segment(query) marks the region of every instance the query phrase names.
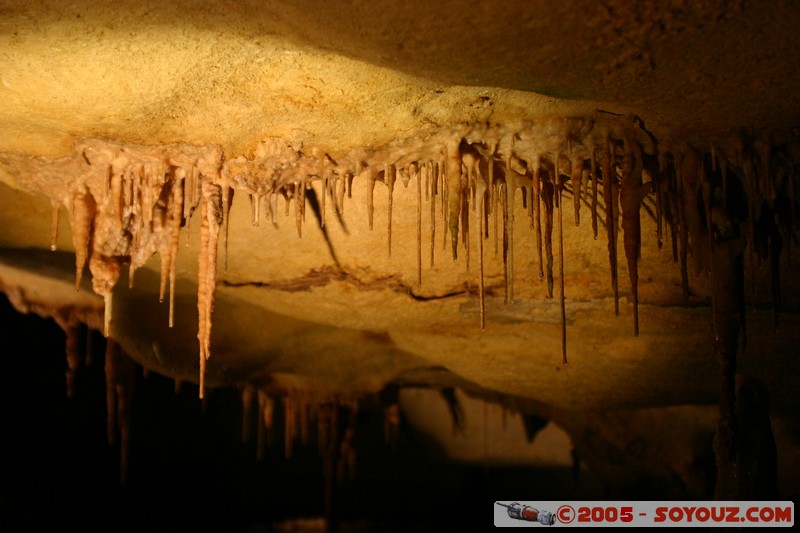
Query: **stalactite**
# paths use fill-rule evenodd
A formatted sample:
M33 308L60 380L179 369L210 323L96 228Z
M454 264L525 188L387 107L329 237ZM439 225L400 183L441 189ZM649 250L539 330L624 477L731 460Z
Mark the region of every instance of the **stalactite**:
M581 205L582 187L583 159L574 155L571 160L570 179L572 188L575 225L580 227L580 213Z
M559 249L559 270L561 325L562 364L567 365L566 329L565 292L564 267L563 223L563 209L562 190L563 186L559 174L557 170L555 176L556 181L555 188L556 190L555 195L557 203L558 213Z
M377 172L373 169L368 168L363 175L366 180L366 194L368 222L369 228L371 231L373 228L374 202L373 198L375 182Z
M131 413L136 381L136 365L121 349L117 342L109 338L106 345L105 364L107 420L107 435L109 444L115 444L118 432L120 447L120 484L125 487L128 479L131 433Z
M117 428L117 396L116 389L117 375L116 362L119 356L119 346L113 339L109 338L106 343L106 348L104 364L106 393L106 407L107 439L109 445L116 444Z
M794 186L796 168L783 162L781 148L769 138L744 136L738 148L714 142L705 156L706 183L698 188L696 177L703 167L694 149L685 144L656 153L641 122L599 115L577 119L537 119L510 126L480 124L447 126L427 139L400 140L389 146L365 149L333 159L315 148L303 147L275 139L250 159L242 157L225 161L217 154L182 146L165 150L88 141L76 149L86 161L83 174L70 183L69 214L73 226L77 286L88 260L95 290L107 301L106 334L112 315L112 291L122 264L128 260L131 274L157 252L162 260L161 299L169 279L171 326L177 250L183 224L187 230L193 212L200 206L201 226L198 280L198 334L202 369L210 353L210 327L216 271L216 243L222 221L226 251L231 193L236 189L251 195L254 221L259 219L262 198L272 218L277 211L278 194L284 196L288 215L292 199L298 236L302 234L307 189L320 179L323 187L321 226L325 225L325 201L329 193L339 214L344 211L344 195L352 197L352 179L367 180L368 223L373 227L373 187L380 178L388 188L387 249L391 255L393 194L398 171L404 183L416 178L417 290L422 282L422 186L430 204L431 264L434 268L437 201L441 202L442 246L449 244L455 261L461 237L468 269L470 262L470 224L478 235L482 329L485 325L484 238L488 238L490 213L495 227L495 250L499 249L498 224L503 219L503 267L507 301L514 301L515 193L522 187L523 208L528 208L531 220L540 278L546 278L549 299L554 297L553 249L554 209L559 209L564 186L572 194L576 225L580 222L580 202L591 202L592 232L598 236L598 198L602 183L609 261L616 314L618 310L618 230L622 229L633 303L634 333L638 332L638 268L641 246L641 203L647 189L642 179L646 171L655 197L655 221L659 249L662 243L662 226L666 223L672 233L673 255L680 261L683 291L689 297L687 260L689 248L700 257L709 247L698 241L711 237L700 225L710 220L715 187L721 188L720 209L727 212L732 188L741 186L747 199L748 218L751 266L769 259L775 317L780 306L779 266L785 240L796 225ZM751 303L756 301L755 277L752 273ZM56 232L57 212L54 208L51 229ZM478 216L477 232L469 211ZM651 168L656 155L660 158L657 168Z
M553 182L549 179L542 182L542 193L545 212L545 227L544 242L546 261L546 277L548 293L548 297L552 300L554 287L553 262L553 253L552 238L553 226L554 204L554 196L555 194Z
M325 229L326 219L326 214L327 210L326 205L327 201L327 197L330 192L329 174L327 171L322 178L322 190L320 200L320 227Z
M503 183L497 188L500 195L500 209L502 212L502 249L503 271L504 299L504 303L508 304L510 299L509 288L508 252L508 195L506 192L507 184Z
M461 193L461 172L462 162L460 152L460 139L454 139L447 142L446 147L445 183L447 191L447 195L448 221L451 239L451 243L452 257L454 261L457 259L457 251L460 213L462 204Z
M391 257L392 245L392 221L393 199L394 186L396 178L396 168L392 165L387 165L384 175L388 190L387 225L387 251L388 257Z
M487 189L486 182L480 175L476 182L476 187L479 205L479 217L477 237L478 242L479 264L479 280L480 302L480 318L481 330L484 331L486 322L485 317L485 295L484 264L484 252L483 247L486 219L486 197ZM488 165L488 180L490 184L493 180L493 164L490 158Z
M252 384L246 383L240 390L242 405L242 442L246 443L250 441L252 428L252 409L254 401L256 398L256 389ZM259 419L261 418L260 411L259 413Z
M66 381L66 389L68 398L72 398L74 394L75 375L82 362L82 358L78 346L80 334L80 324L73 321L60 321L60 324L66 335L66 344L65 349L66 353L67 369L65 373Z
M538 276L540 280L544 278L542 247L541 205L541 193L542 189L541 180L541 159L537 157L533 164L533 185L532 183L533 195L534 227L536 241L535 246L537 252L538 266Z
M228 269L228 247L229 231L230 209L231 211L234 195L234 189L226 184L222 184L222 195L224 218L223 246L224 252L224 272L227 273ZM182 207L183 199L183 195L182 182L181 187L180 201ZM178 222L177 227L179 231L181 218L177 217L173 214L173 217L177 218ZM173 263L172 268L174 273L174 265ZM175 251L173 251L173 256L174 258ZM174 280L174 275L172 279Z
M603 188L605 207L606 225L609 259L612 286L615 308L615 315L619 315L619 306L617 266L616 235L617 223L615 209L617 202L615 191L615 178L612 167L612 147L610 146L611 140L606 138L604 145L601 161L603 180Z
M81 187L72 194L71 211L71 224L75 254L76 274L75 283L76 289L79 289L84 266L86 263L89 253L90 241L96 209L96 204L94 199L90 192L84 187Z
M470 195L468 189L465 191L462 190L461 199L462 203L460 211L461 220L460 225L462 235L461 240L464 248L465 268L468 272L470 268L470 248L469 244L470 214L470 208L469 204L470 200Z
M712 293L712 302L714 346L719 372L720 393L719 398L719 419L715 441L715 450L718 476L717 491L726 483L726 478L735 468L737 449L737 434L741 429L736 426L735 407L736 399L735 384L739 330L736 312L737 287L743 286L741 279L743 275L741 255L742 248L737 241L731 242L716 242L711 256L713 276Z
M755 208L757 203L756 198L755 183L756 181L752 158L742 155L742 167L744 175L744 181L748 198L748 207L749 211L748 216L748 232L749 242L755 244L756 240L756 213ZM756 247L752 244L748 249L750 269L751 302L754 309L757 305L756 276Z
M436 205L435 198L438 193L440 174L438 171L438 166L430 161L428 164L428 173L430 177L430 196L429 200L430 208L430 267L432 270L435 266L435 257L434 253L435 247L436 225L435 206Z
M490 202L491 210L493 217L493 231L494 253L494 257L497 257L498 253L498 222L501 210L498 206L499 201L499 195L498 193L499 185L493 182L489 184Z
M290 215L290 203L295 193L294 189L286 186L281 189L280 192L284 199L284 215L287 219Z
M256 460L260 462L264 460L267 436L266 424L264 411L265 409L266 394L263 390L259 389L257 394L258 412L256 430Z
M274 419L274 402L264 389L258 389L258 410L257 433L257 460L261 461L264 457L264 449L271 439L273 431Z
M641 242L640 207L646 193L642 178L642 155L637 143L625 142L620 189L620 199L624 249L628 265L634 317L634 335L638 336L639 331L638 300L638 264Z
M299 420L300 440L302 445L307 445L310 437L310 412L311 406L306 398L301 398L298 403L299 405Z
M384 442L389 445L392 450L396 450L399 435L399 431L401 419L399 406L397 402L394 402L383 408L384 424Z
M288 395L283 398L284 404L284 457L288 459L293 455L293 445L296 432L296 414L297 416L295 399L292 395Z
M339 214L344 214L344 203L345 185L346 177L342 176L337 178L335 183L336 191L336 209Z
M523 187L523 203L526 207L529 219L529 229L534 230L535 228L534 222L533 203L533 191L532 187ZM531 179L532 181L532 174Z
M416 193L416 218L417 222L416 226L417 256L417 289L421 291L422 285L422 191L422 181L423 173L427 174L427 165L422 165L419 170L416 177L417 190Z
M50 251L57 251L58 230L59 222L59 204L55 200L51 200L51 219L50 242Z
M198 262L198 338L200 346L200 384L199 393L201 400L204 396L205 374L206 362L210 356L211 315L213 310L216 279L217 242L223 215L221 196L221 188L216 184L211 182L210 178L204 178L202 185L203 200L200 205L201 227L200 248Z
M683 177L684 163L684 155L680 151L676 156L675 168L676 174L677 196L676 200L678 215L678 227L679 247L680 267L682 284L682 288L685 300L689 300L690 292L688 281L688 266L687 262L688 250L688 232L687 221L685 213L685 207L683 199L684 181Z
M119 277L121 267L119 263L116 259L107 257L94 252L90 257L89 264L90 270L92 274L92 285L94 292L104 298L104 334L107 338L110 333L110 325L113 315L113 302L112 295L113 289Z
M171 199L171 207L169 211L170 231L170 244L167 249L170 258L169 265L169 290L170 294L169 305L169 326L171 329L174 325L174 313L175 287L177 263L177 257L179 248L180 234L185 193L184 188L185 178L184 180L185 173L183 171L176 173L175 178L176 182L173 186L173 193ZM228 202L227 209L230 209L232 194ZM226 219L226 233L227 231L227 217Z
M510 162L506 161L505 188L506 196L504 218L504 227L505 231L504 242L504 254L507 254L506 266L507 270L507 302L514 302L514 237L515 207L514 202L517 185L517 175L515 171L510 168Z
M302 238L302 227L305 217L306 187L306 181L304 179L294 184L295 216L296 227L298 238Z

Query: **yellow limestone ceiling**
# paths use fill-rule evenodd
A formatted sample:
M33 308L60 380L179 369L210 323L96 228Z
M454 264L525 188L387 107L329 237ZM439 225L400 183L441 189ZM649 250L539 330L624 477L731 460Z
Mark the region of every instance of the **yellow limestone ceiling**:
M220 151L220 161L251 160L265 141L284 143L318 159L339 159L364 149L374 151L464 127L510 128L524 120L550 124L548 117L606 117L636 113L657 140L725 143L730 130L780 127L785 132L800 123L797 87L798 47L787 44L800 17L795 3L661 2L631 7L630 2L519 2L500 9L495 2L214 2L137 2L54 3L0 2L0 180L17 191L3 190L3 247L50 247L51 199L67 207L70 175L46 171L47 181L35 182L36 169L61 160L80 168L84 155L74 148L85 139L102 138L113 146L168 147L181 143ZM464 252L452 262L438 217L434 268L425 260L422 286L417 288L416 181L406 189L399 180L393 198L391 258L387 253L387 187L375 185L373 230L368 228L366 180L356 178L340 224L328 205L327 235L342 269L337 270L325 238L308 209L302 238L298 238L293 217L277 216L277 228L264 216L254 228L249 197L240 190L231 210L227 273L220 252L209 377L211 385L247 380L274 380L282 388L378 390L395 375L440 365L488 389L526 396L564 407L645 405L714 401L717 389L710 331L708 276L689 268L693 298L684 306L679 271L668 248L656 249L654 222L644 216L640 268L641 334L633 337L624 252L619 243L621 316L614 318L605 240L595 241L588 221L575 229L570 205L564 217L569 366L561 365L559 306L538 277L533 238L518 197L514 253L517 301L504 305L503 263L492 239L486 239L487 331L480 330L476 244L468 271ZM166 308L145 271L130 292L124 275L116 288L112 332L136 359L169 375L192 380L196 374L196 291L199 221L193 221L177 258L179 322L186 326L169 330ZM778 356L761 371L790 384L797 374L778 371L795 339L771 334L771 314L758 312L750 318L750 343ZM313 378L309 361L342 355L340 380L330 380L325 367ZM29 260L7 253L4 286L18 284L20 265ZM66 209L62 206L58 249L72 249ZM796 281L784 275L785 307L796 301ZM769 295L769 276L759 270L756 294ZM428 202L424 203L425 250L430 249ZM161 315L160 325L145 328L135 319ZM796 316L784 312L781 327L796 331ZM63 261L63 283L71 284L71 257ZM352 355L353 346L375 346ZM742 368L756 367L745 356ZM158 257L147 268L158 271Z

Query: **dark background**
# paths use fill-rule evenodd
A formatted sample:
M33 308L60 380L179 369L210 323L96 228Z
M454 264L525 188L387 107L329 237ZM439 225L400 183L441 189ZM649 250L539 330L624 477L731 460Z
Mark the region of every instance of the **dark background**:
M276 416L277 433L262 462L256 460L255 438L242 443L242 411L239 391L233 388L210 391L204 407L198 399L196 385L184 384L176 395L174 381L153 373L138 376L133 405L129 481L124 489L119 483L119 445L108 445L106 433L105 381L103 362L105 340L98 334L83 330L82 349L91 333L91 363L77 371L74 398L66 398L64 334L53 321L15 312L4 296L0 296L0 329L4 337L0 386L0 531L42 530L123 531L272 531L276 523L301 517L325 516L323 463L315 445L296 445L292 459L283 458L282 420ZM575 499L578 486L570 469L501 468L448 463L433 444L403 427L395 450L384 443L382 410L367 400L359 411L356 428L357 463L355 477L337 485L334 509L343 530L440 531L492 528L494 501Z

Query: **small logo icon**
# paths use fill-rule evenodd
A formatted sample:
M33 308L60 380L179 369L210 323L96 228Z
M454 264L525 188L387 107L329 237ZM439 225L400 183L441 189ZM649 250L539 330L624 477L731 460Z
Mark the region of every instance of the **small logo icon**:
M546 511L541 511L532 507L515 502L510 504L506 504L499 502L495 504L505 507L509 516L514 519L534 522L538 522L543 525L553 525L555 522L555 516L552 512Z
M560 523L567 524L571 523L575 518L576 514L574 508L568 505L563 505L556 510L556 515Z

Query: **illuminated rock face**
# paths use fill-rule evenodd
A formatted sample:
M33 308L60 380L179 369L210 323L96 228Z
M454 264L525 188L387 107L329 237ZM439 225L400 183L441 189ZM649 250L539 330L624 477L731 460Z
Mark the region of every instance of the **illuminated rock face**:
M288 397L298 393L307 408L332 397L351 398L406 381L441 386L454 376L475 394L508 394L559 410L719 403L723 422L734 420L734 375L737 369L768 379L778 409L796 408L796 373L781 369L796 344L798 287L791 256L797 217L800 104L796 93L798 49L778 43L783 28L800 19L798 9L776 4L757 12L745 3L705 4L692 16L667 4L634 13L626 2L532 6L525 1L500 12L488 4L473 13L446 2L426 10L393 3L309 10L284 3L201 8L140 2L121 10L117 3L98 2L90 7L8 6L0 55L0 179L4 182L1 286L20 309L55 317L69 333L80 321L108 334L139 364L171 377L210 386L238 385ZM53 249L52 271L41 277L41 253L14 248ZM68 276L83 290L67 294ZM78 364L68 341L69 369ZM448 379L428 370L447 368Z

